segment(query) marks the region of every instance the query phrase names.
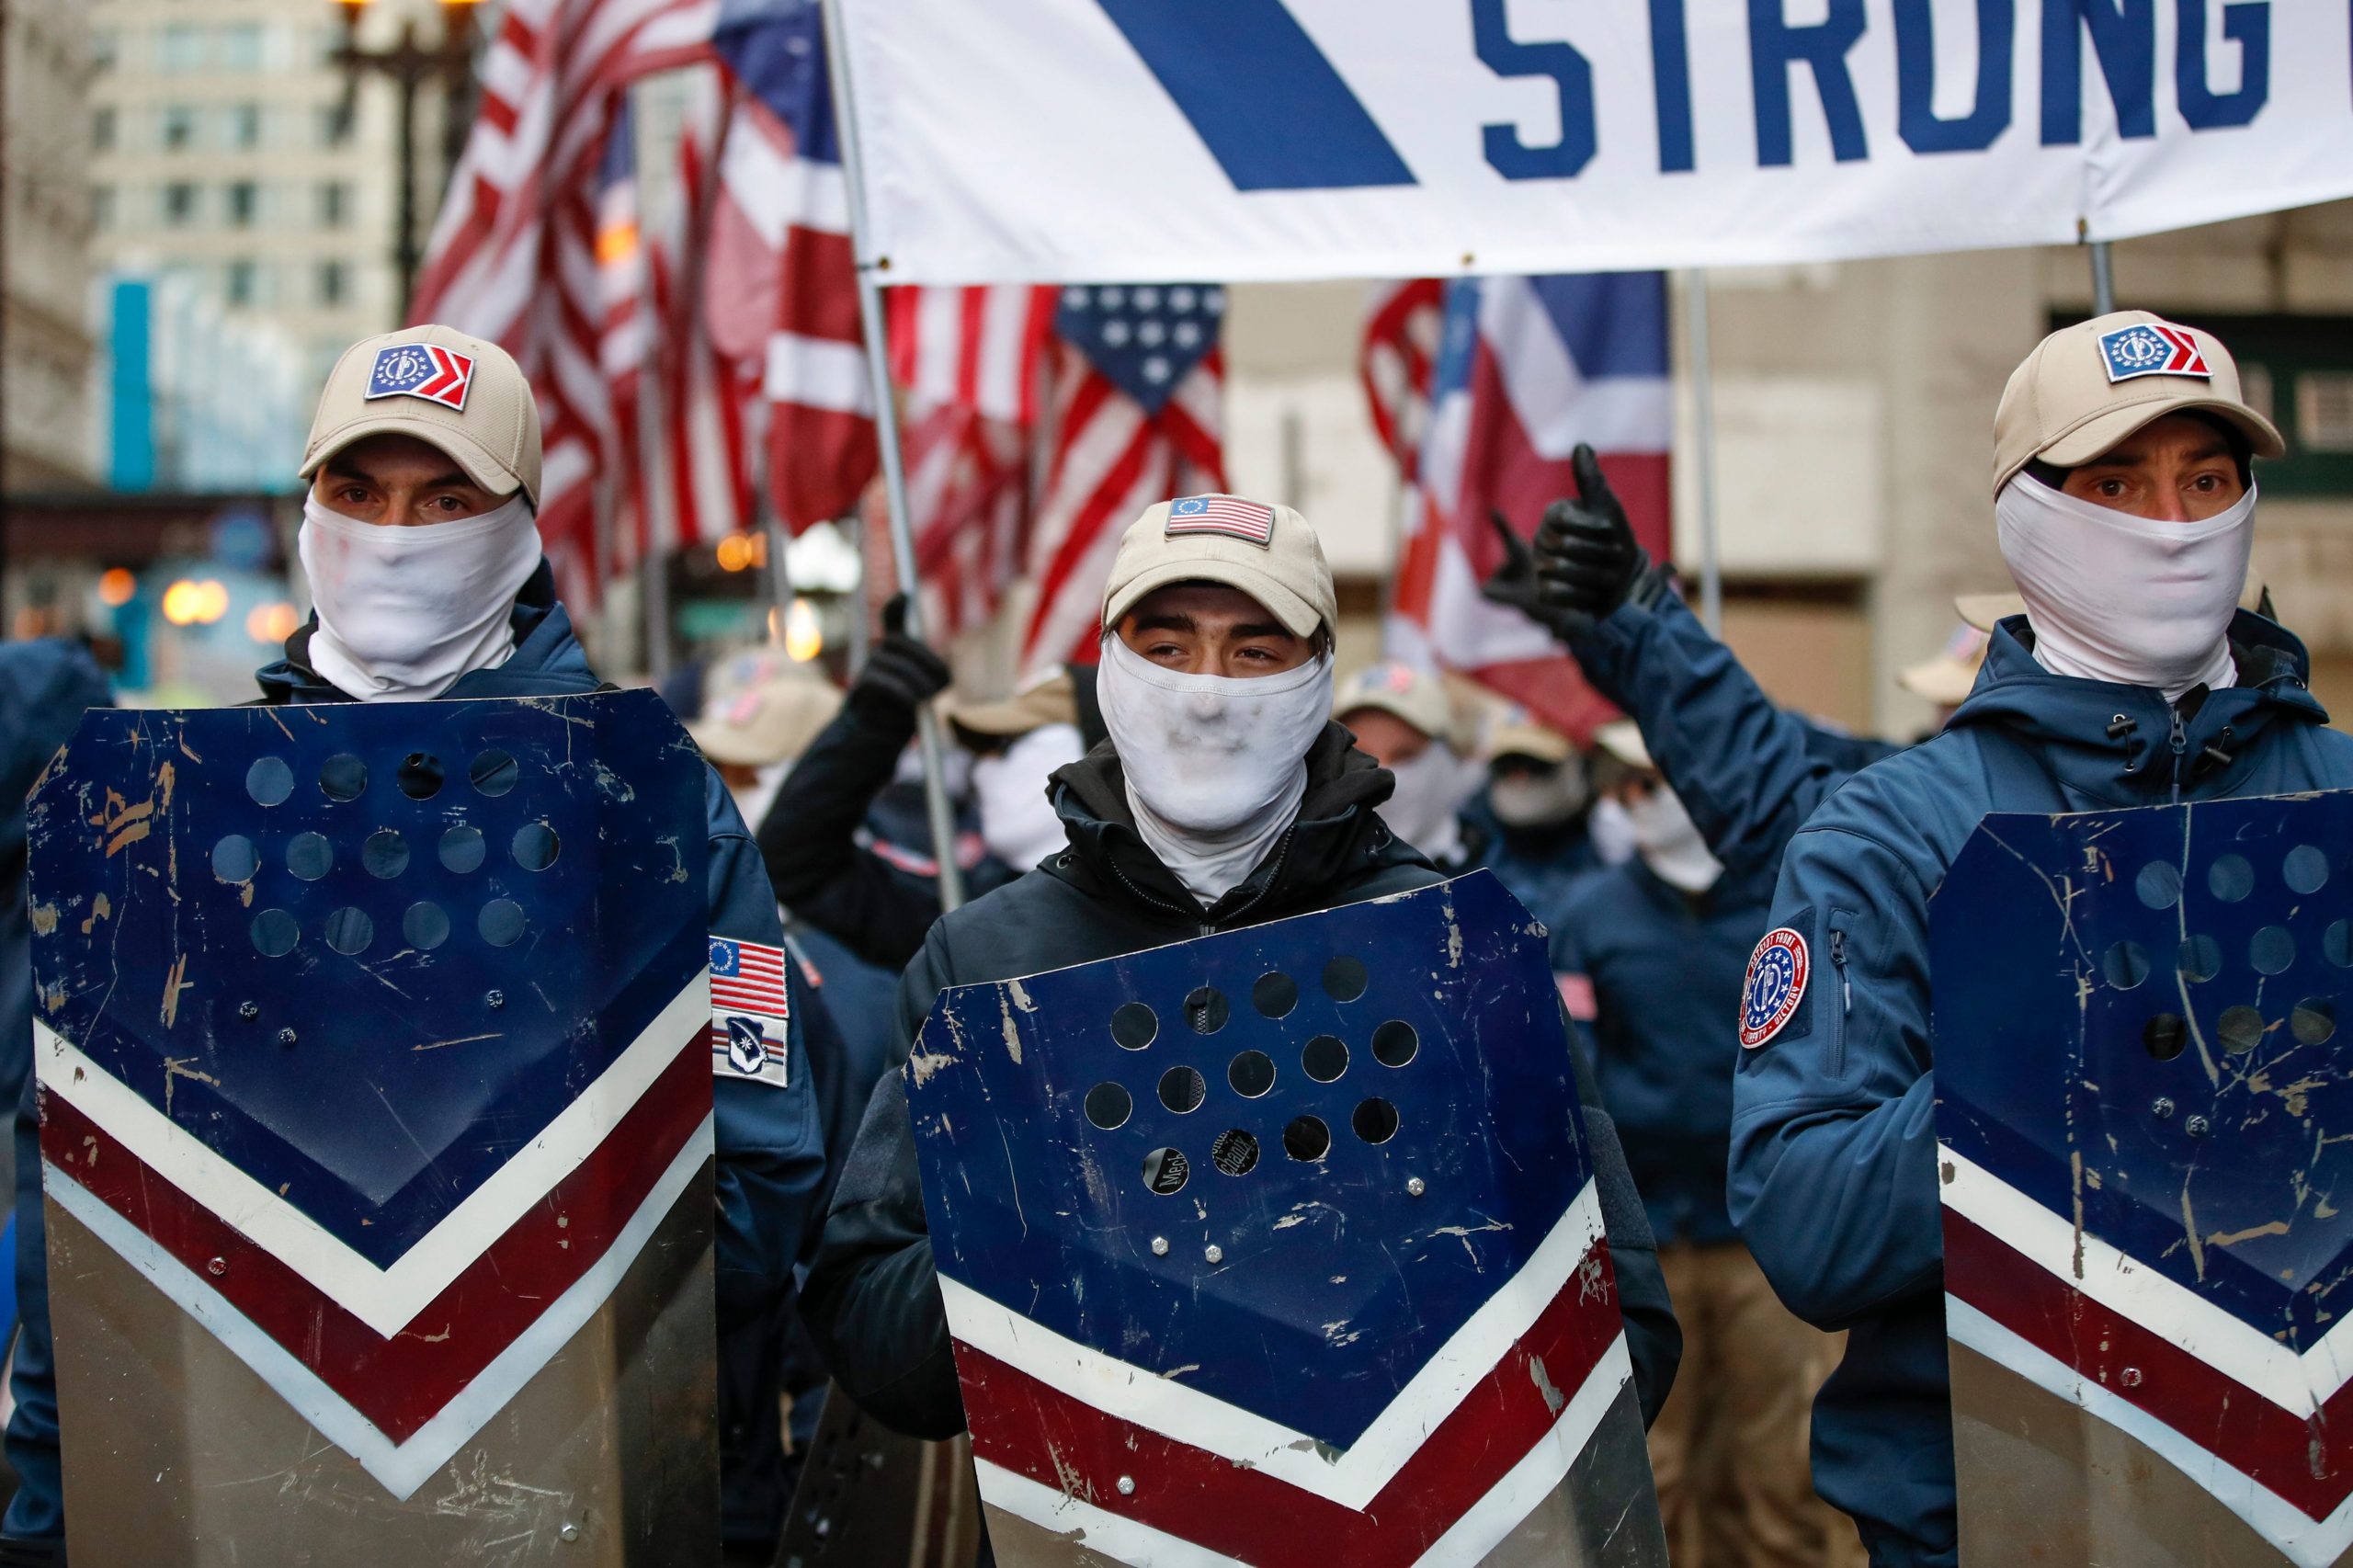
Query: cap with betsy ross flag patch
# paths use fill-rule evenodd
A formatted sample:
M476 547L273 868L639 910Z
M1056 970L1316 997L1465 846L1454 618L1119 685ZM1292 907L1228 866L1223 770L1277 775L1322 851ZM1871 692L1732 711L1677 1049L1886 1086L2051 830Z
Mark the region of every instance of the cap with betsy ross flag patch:
M1101 624L1110 630L1143 597L1159 588L1184 582L1208 582L1233 587L1257 600L1297 637L1312 637L1319 627L1337 628L1336 597L1332 574L1313 529L1295 509L1224 494L1208 494L1154 504L1123 535L1108 579Z
M442 325L420 325L363 340L346 351L331 370L321 396L299 474L307 481L338 452L369 437L386 434L408 435L449 454L476 484L500 497L522 491L536 508L541 476L541 430L536 402L528 380L503 347Z

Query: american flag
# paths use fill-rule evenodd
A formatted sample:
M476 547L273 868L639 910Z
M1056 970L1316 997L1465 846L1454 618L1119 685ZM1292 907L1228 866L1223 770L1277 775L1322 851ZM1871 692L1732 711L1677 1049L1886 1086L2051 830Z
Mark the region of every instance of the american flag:
M1028 568L1039 596L1023 642L1026 667L1097 658L1102 590L1121 532L1147 506L1175 495L1224 489L1222 428L1222 361L1218 341L1225 308L1224 290L1212 284L1070 287L1062 290L1054 328L1061 341L1053 410L1055 444L1034 522Z
M667 523L668 536L643 541L648 550L710 542L750 528L754 517L750 455L756 440L759 366L721 353L712 341L710 227L717 204L716 159L730 115L732 89L714 70L702 70L689 85L677 148L676 199L652 253L652 284L657 316L665 324L660 350L660 413L664 436L657 457L664 506L653 508L654 524Z
M1409 483L1415 478L1428 417L1431 383L1444 323L1444 287L1438 280L1428 278L1375 284L1370 300L1359 357L1359 372L1376 430Z
M1655 558L1670 553L1668 453L1673 440L1665 276L1654 272L1459 280L1448 289L1443 344L1434 375L1431 410L1387 634L1391 654L1420 666L1459 670L1525 705L1549 725L1583 739L1613 713L1540 628L1479 597L1479 585L1502 560L1488 515L1497 509L1524 535L1532 531L1551 500L1574 493L1569 457L1579 441L1592 444L1641 540Z
M1021 568L1029 522L1030 431L1020 425L986 416L969 405L952 402L916 405L912 399L904 435L910 518L927 636L945 642L994 618Z
M1050 286L984 285L958 287L903 287L889 290L888 325L893 379L920 407L956 403L986 418L1026 426L1037 422L1041 358L1052 330L1058 290Z
M621 559L605 560L592 552L590 577L598 582L620 570L631 554L627 543L641 532L647 511L649 476L639 460L642 393L641 381L654 352L657 321L651 309L649 253L643 241L636 165L636 119L625 100L613 117L598 176L595 246L601 307L597 359L606 382L612 424L612 469L621 477L615 539Z
M1166 535L1219 534L1262 545L1270 543L1275 517L1272 507L1226 495L1188 496L1175 501L1165 530Z
M780 948L713 936L710 940L711 1019L710 1041L715 1077L756 1080L785 1087L788 1069L789 994L786 975L787 951Z

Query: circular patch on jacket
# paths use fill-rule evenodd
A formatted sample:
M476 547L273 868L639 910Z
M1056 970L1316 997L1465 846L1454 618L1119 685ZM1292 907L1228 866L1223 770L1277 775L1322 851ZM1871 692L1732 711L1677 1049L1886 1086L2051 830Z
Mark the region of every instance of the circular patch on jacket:
M1746 974L1740 1017L1740 1042L1745 1049L1756 1049L1766 1043L1790 1020L1802 1002L1811 966L1805 938L1793 928L1782 926L1767 933L1754 951Z

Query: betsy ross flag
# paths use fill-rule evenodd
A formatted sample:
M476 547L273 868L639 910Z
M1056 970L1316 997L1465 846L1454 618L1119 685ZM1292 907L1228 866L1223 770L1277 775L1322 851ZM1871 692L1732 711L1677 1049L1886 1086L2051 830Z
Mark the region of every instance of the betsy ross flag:
M1658 560L1671 555L1668 464L1673 423L1665 278L1655 272L1462 279L1449 286L1443 339L1433 378L1429 415L1386 635L1390 654L1421 667L1459 671L1524 705L1543 722L1582 740L1616 711L1594 691L1548 632L1518 613L1483 601L1479 585L1501 562L1502 547L1488 518L1498 510L1522 537L1530 536L1551 501L1575 493L1569 460L1577 443L1592 444L1641 543Z
M1270 547L1275 516L1270 506L1226 495L1183 497L1173 502L1165 531L1167 537L1215 534Z
M788 1031L790 1016L785 949L714 936L710 940L711 1021L710 1041L714 1077L764 1082L777 1087L789 1086Z

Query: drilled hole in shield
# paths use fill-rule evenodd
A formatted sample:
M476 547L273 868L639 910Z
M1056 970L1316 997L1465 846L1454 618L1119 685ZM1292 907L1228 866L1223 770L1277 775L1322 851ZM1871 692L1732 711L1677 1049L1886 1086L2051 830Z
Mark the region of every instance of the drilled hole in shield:
M479 830L470 826L456 826L444 833L438 846L438 857L445 869L454 873L464 874L479 869L487 855L484 841Z
M2193 983L2209 982L2220 972L2222 962L2220 945L2212 937L2193 934L2181 943L2177 952L2176 966L2182 978Z
M2329 868L2325 852L2313 845L2300 845L2291 848L2282 861L2282 878L2290 890L2299 894L2310 894L2320 890L2328 881Z
M1162 1105L1176 1114L1188 1114L1199 1108L1206 1096L1206 1084L1202 1074L1191 1066L1179 1066L1169 1069L1159 1080L1157 1093Z
M2183 883L2177 865L2168 861L2152 861L2143 867L2135 879L2135 894L2143 905L2154 910L2168 909L2179 901Z
M526 923L523 909L512 900L497 899L483 904L477 920L478 933L487 944L502 948L513 945L522 936Z
M319 782L322 792L330 801L345 803L357 800L366 791L369 770L359 758L350 754L336 754L321 765Z
M1229 1065L1228 1076L1230 1085L1236 1094L1245 1098L1257 1098L1270 1091L1276 1080L1276 1068L1270 1058L1264 1052L1253 1050L1238 1053Z
M1143 1158L1142 1174L1145 1186L1154 1194L1167 1196L1180 1191L1189 1178L1189 1164L1181 1153L1172 1148L1164 1147L1150 1152Z
M246 774L245 787L249 797L257 804L267 807L282 803L290 796L293 781L290 767L283 759L274 756L266 756L257 759L250 765Z
M269 908L259 911L249 926L250 938L255 949L265 957L280 957L291 951L299 940L299 928L293 915L282 909Z
M2225 903L2242 902L2251 894L2255 881L2252 866L2245 857L2235 854L2227 854L2218 858L2208 869L2208 887L2213 896Z
M1399 1116L1393 1105L1384 1098L1371 1097L1359 1102L1351 1118L1351 1128L1364 1142L1377 1145L1387 1142L1395 1135L1399 1128Z
M396 830L382 829L371 835L362 845L362 866L370 875L380 879L396 878L406 869L412 854L405 840Z
M363 952L371 943L374 933L372 919L364 912L350 906L333 911L327 917L324 926L324 937L329 947L335 952L348 956Z
M1261 976L1254 984L1252 992L1253 1006L1262 1016L1274 1020L1289 1016L1298 1003L1298 987L1288 975L1275 971Z
M2299 1043L2312 1045L2325 1043L2333 1037L2337 1024L2333 998L2316 996L2304 998L2290 1011L2290 1032Z
M1113 1131L1125 1124L1132 1112L1132 1099L1128 1090L1119 1083L1107 1081L1098 1084L1089 1090L1083 1103L1084 1113L1091 1124L1102 1131Z
M2258 973L2275 975L2283 972L2294 963L2295 943L2292 936L2286 927L2275 925L2260 927L2249 941L2249 963Z
M476 755L470 767L469 777L475 790L486 797L499 797L510 792L518 780L519 772L516 758L502 750L490 749Z
M2324 932L2322 949L2324 955L2329 962L2340 968L2353 967L2353 922L2342 919L2331 923Z
M1248 1174L1258 1164L1260 1146L1256 1137L1245 1131L1236 1129L1224 1131L1213 1142L1211 1153L1213 1165L1223 1175L1237 1176Z
M1371 1044L1374 1056L1382 1065L1392 1068L1404 1068L1415 1059L1418 1051L1418 1035L1411 1025L1402 1020L1388 1020L1374 1030Z
M258 854L252 841L244 835L230 835L218 841L212 850L211 862L216 878L225 883L249 882L258 870Z
M511 852L518 866L527 870L543 870L554 863L560 849L559 838L548 823L539 822L526 824L517 830L512 838Z
M2168 1062L2180 1055L2187 1044L2188 1031L2184 1018L2177 1013L2159 1013L2149 1019L2143 1029L2143 1037L2144 1048L2153 1059Z
M2217 1022L2216 1034L2226 1051L2234 1055L2250 1051L2261 1041L2265 1029L2264 1018L2257 1009L2249 1006L2238 1005L2224 1009Z
M1115 1009L1110 1021L1112 1037L1118 1045L1126 1050L1140 1051L1153 1043L1157 1032L1157 1018L1152 1008L1140 1002L1129 1002Z
M1283 1142L1286 1154L1295 1161L1309 1162L1322 1159L1330 1150L1331 1137L1327 1125L1318 1117L1304 1115L1292 1120L1284 1131Z
M326 838L317 833L302 833L290 841L286 854L287 868L291 875L307 881L314 881L325 877L335 862L333 846Z
M1343 1003L1353 1002L1364 994L1369 984L1369 975L1362 961L1349 955L1332 959L1325 966L1322 975L1322 986L1333 1000Z
M403 937L410 948L428 951L438 948L449 937L450 926L447 914L438 905L428 902L421 902L413 905L405 912L403 922Z
M1313 1038L1302 1049L1302 1069L1313 1082L1328 1084L1336 1081L1347 1070L1348 1053L1346 1044L1331 1035L1320 1035Z
M1229 1005L1223 994L1213 987L1201 986L1189 993L1184 1003L1184 1014L1188 1026L1196 1034L1213 1034L1223 1028L1230 1016Z
M2103 958L2103 971L2109 985L2120 990L2134 989L2147 978L2149 968L2147 954L2140 944L2130 939L2118 941L2109 947Z
M422 752L407 756L397 768L396 779L401 791L412 800L429 800L440 790L444 777L442 765L438 757Z

